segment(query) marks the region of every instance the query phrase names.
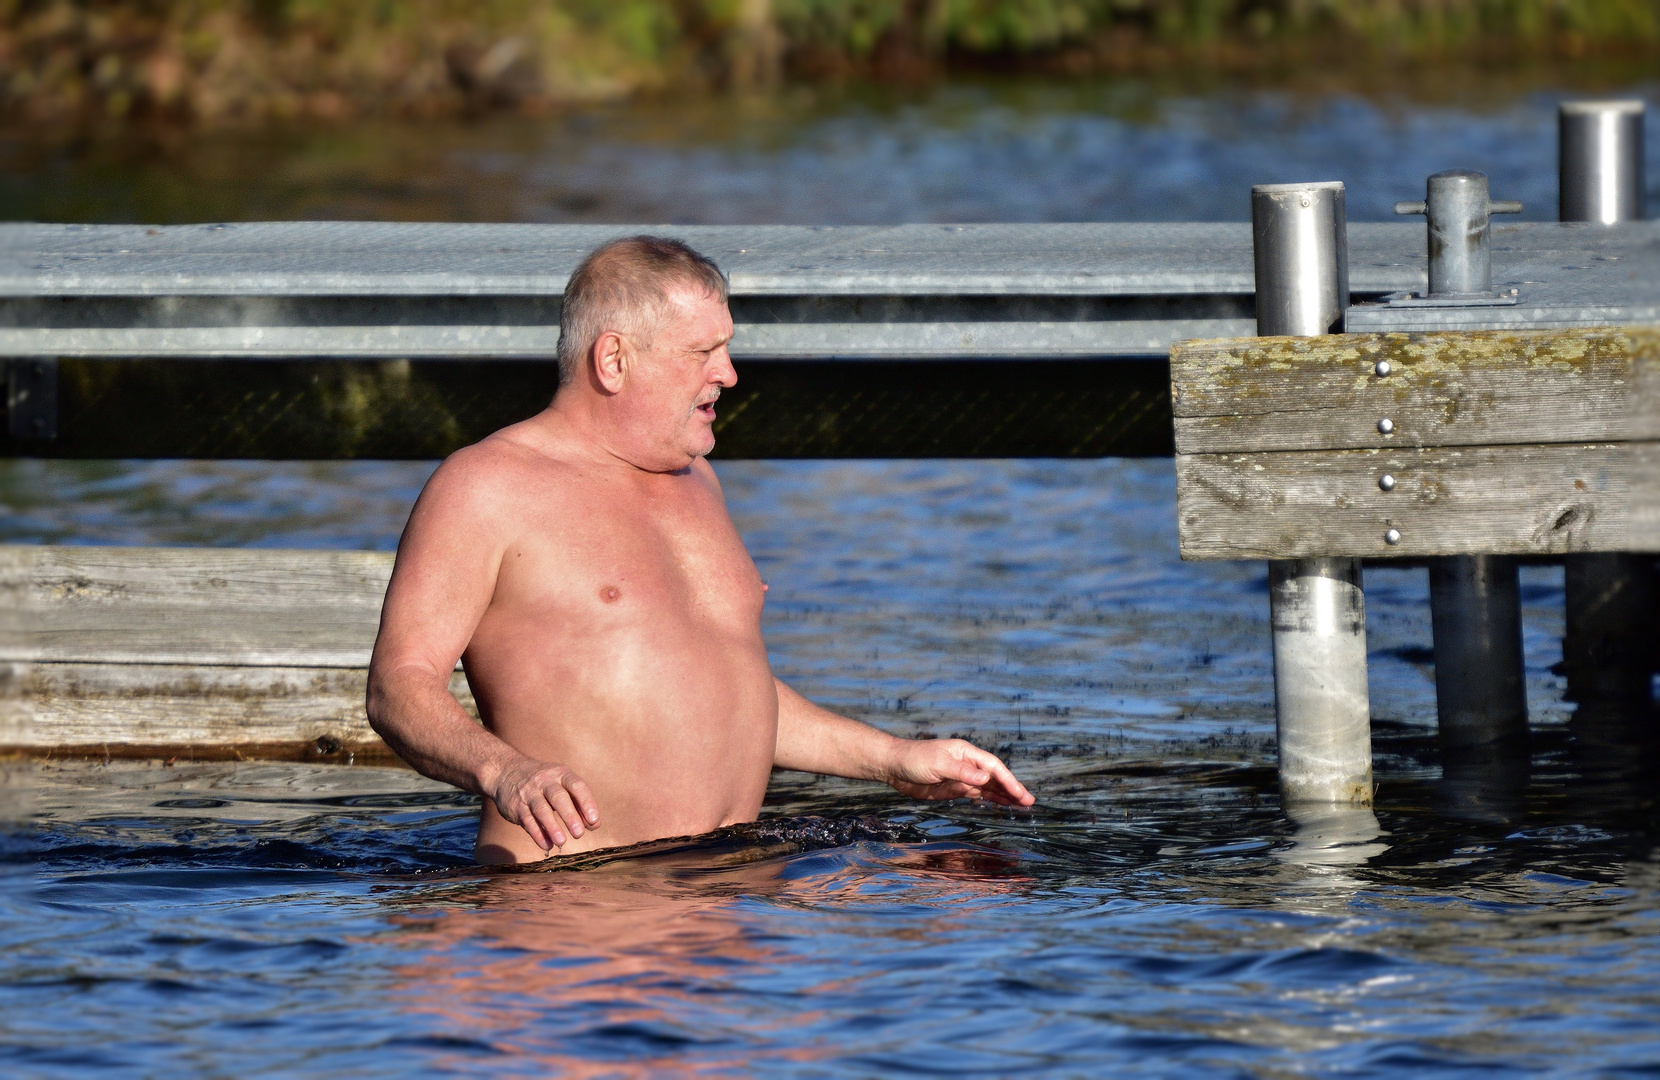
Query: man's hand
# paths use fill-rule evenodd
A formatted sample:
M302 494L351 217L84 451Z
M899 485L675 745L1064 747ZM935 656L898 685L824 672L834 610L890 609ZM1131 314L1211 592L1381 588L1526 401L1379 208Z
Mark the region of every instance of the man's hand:
M598 826L599 818L597 806L588 784L567 767L521 757L504 767L487 793L504 818L519 825L545 853L563 847L569 840L582 837L585 831Z
M1031 806L1036 799L997 757L963 740L910 740L894 737L877 729L817 706L783 683L775 680L779 703L778 737L774 760L777 767L868 780L881 780L910 797L939 800L959 798L983 799L1007 806Z
M982 799L1006 806L1031 806L1036 800L998 757L962 739L943 740L900 740L886 780L895 789L914 798L941 800L960 798Z

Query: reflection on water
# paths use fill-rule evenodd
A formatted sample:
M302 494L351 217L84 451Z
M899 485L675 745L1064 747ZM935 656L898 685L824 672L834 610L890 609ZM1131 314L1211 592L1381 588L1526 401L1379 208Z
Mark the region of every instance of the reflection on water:
M1434 732L1427 584L1421 571L1368 571L1378 797L1376 811L1283 812L1275 788L1265 584L1261 566L1181 563L1175 555L1169 461L720 463L734 515L771 586L766 629L775 668L810 695L898 733L974 734L1007 755L1040 798L1033 810L914 803L876 786L778 773L764 811L771 828L550 873L488 873L469 866L476 801L401 770L290 765L121 763L29 766L37 823L8 840L0 908L0 1034L24 1069L320 1073L561 1071L579 1075L764 1069L794 1075L1180 1073L1386 1072L1408 1067L1614 1070L1659 1061L1660 919L1652 721L1570 715L1550 666L1560 658L1561 573L1528 567L1522 586L1534 734L1529 761L1443 771ZM427 465L243 465L195 482L193 469L31 466L35 510L13 529L134 542L329 543L390 544ZM784 818L832 817L844 836ZM96 497L54 503L43 486Z
M1094 783L1024 815L964 806L925 809L865 787L780 778L769 800L769 817L834 802L918 833L914 842L869 841L800 851L713 844L557 873L487 874L462 867L471 802L397 770L286 766L44 766L37 777L43 821L33 837L37 884L6 899L7 1005L0 1028L26 1065L104 1064L141 1072L182 1059L207 1072L555 1069L584 1076L694 1069L856 1076L911 1071L1003 1076L1017 1070L1060 1075L1111 1068L1280 1072L1500 1067L1602 1070L1652 1061L1660 955L1652 809L1630 802L1596 825L1563 799L1574 776L1552 769L1530 789L1523 818L1505 826L1440 815L1429 778L1389 777L1378 809L1288 822L1274 804L1271 770L1253 764L1183 766L1096 746L1076 759ZM123 1037L81 1037L127 1011ZM1434 740L1419 736L1395 752L1430 752Z
M1285 862L1314 866L1349 866L1362 864L1388 850L1389 845L1381 840L1383 832L1375 813L1370 807L1336 806L1286 806L1283 811L1293 827L1292 844L1279 854Z
M903 937L951 934L953 908L979 900L1008 898L1020 876L1018 861L999 852L947 843L877 846L866 844L809 861L765 854L774 844L736 859L696 849L574 873L497 876L449 893L442 907L425 906L388 920L415 955L396 970L400 983L399 1004L424 1026L464 1035L469 1053L484 1043L491 1051L573 1075L602 1075L626 1060L631 1069L672 1068L692 1052L703 1070L822 1062L839 1054L836 1044L786 1036L823 1015L809 1003L784 1023L742 1029L706 1006L711 992L748 981L790 985L787 996L805 1000L843 980L842 973L802 971L791 933L768 932L755 918L757 908L806 910L842 906L844 889L862 890L878 875L889 889L904 889L906 906L930 916L926 930L893 929Z
M1367 571L1377 808L1286 815L1275 791L1266 575L1260 564L1181 564L1176 554L1170 461L1016 462L720 462L732 512L770 587L765 629L774 669L813 698L899 734L969 735L1004 753L1040 799L1032 811L913 803L876 786L778 773L763 815L877 819L820 844L786 823L755 845L728 838L555 873L488 874L469 865L477 802L402 770L266 764L52 763L0 769L0 1035L11 1071L240 1074L775 1072L796 1075L1398 1072L1405 1068L1617 1071L1660 1063L1660 872L1652 716L1573 714L1561 699L1562 572L1525 567L1522 582L1532 746L1444 768L1434 736L1427 583L1422 571ZM1116 83L1079 90L950 88L886 100L609 109L532 122L193 139L169 148L0 145L0 216L97 221L334 216L527 220L852 221L1243 218L1250 183L1334 175L1350 181L1350 216L1374 219L1444 166L1478 166L1540 218L1554 207L1551 93L1456 108L1245 92L1187 99ZM0 463L0 541L391 548L430 463Z

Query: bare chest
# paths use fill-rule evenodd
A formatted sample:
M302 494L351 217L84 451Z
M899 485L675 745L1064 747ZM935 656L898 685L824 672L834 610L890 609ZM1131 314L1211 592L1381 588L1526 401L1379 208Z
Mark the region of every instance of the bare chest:
M690 476L643 491L629 485L566 484L523 506L514 541L504 553L491 610L526 615L558 615L600 628L611 623L675 617L738 629L758 627L764 588L719 495Z

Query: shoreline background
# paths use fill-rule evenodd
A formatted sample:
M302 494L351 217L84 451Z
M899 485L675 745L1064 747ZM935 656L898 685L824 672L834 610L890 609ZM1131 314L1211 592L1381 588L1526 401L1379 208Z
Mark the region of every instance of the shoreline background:
M74 133L139 123L165 127L254 127L277 123L547 112L569 105L651 96L701 95L847 83L920 84L964 74L1138 75L1184 82L1235 79L1281 83L1398 84L1434 94L1434 83L1469 84L1467 72L1576 71L1574 82L1617 84L1660 58L1660 4L1653 0L473 0L394 0L348 4L300 0L0 0L0 127L43 134Z

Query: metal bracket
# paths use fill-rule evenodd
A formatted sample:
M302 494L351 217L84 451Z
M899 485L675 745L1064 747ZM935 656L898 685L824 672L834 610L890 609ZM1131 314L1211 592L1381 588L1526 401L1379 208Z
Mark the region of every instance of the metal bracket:
M42 441L56 439L58 432L58 363L56 358L21 358L7 361L5 375L8 432L13 440Z
M1425 295L1420 293L1402 292L1385 295L1374 303L1360 306L1378 306L1394 308L1456 308L1513 306L1519 303L1519 288L1514 288L1483 294L1471 294Z

